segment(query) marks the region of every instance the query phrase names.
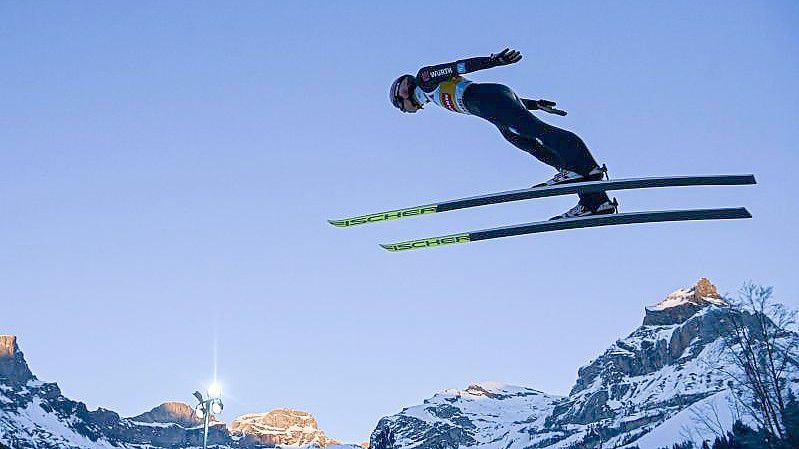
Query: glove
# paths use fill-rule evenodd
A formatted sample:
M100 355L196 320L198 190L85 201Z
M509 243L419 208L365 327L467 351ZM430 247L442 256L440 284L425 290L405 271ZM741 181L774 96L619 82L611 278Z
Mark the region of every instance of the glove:
M558 115L563 116L567 115L566 111L561 110L554 107L556 103L552 101L542 99L534 100L522 99L524 106L529 110L541 110L549 113Z
M490 54L490 63L492 67L493 67L515 63L522 59L522 54L518 51L507 48L496 54Z
M537 104L539 109L549 113L561 116L566 116L568 112L555 108L556 103L552 101L540 99L541 100L537 100Z

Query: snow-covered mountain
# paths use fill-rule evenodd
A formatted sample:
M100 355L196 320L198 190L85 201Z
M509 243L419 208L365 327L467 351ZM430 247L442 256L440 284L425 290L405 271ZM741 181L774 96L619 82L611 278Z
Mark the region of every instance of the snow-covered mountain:
M731 398L726 376L710 368L718 363L722 343L720 322L725 317L724 301L710 282L703 278L693 288L677 290L659 303L647 308L643 324L629 335L613 343L602 355L578 370L578 379L567 397L555 396L532 389L493 383L480 383L461 390L448 390L392 416L381 419L371 437L371 449L466 447L505 449L564 448L577 449L625 447L635 445L642 449L664 447L690 437L697 440L714 439L712 429L698 421L697 415L718 414L718 425L730 429L734 418L729 412ZM799 379L799 373L793 373L793 377Z
M168 402L136 417L124 418L111 411L103 409L89 411L83 403L71 400L63 396L57 384L41 382L32 374L13 336L0 336L0 448L4 445L14 449L109 449L113 448L160 449L179 449L202 446L202 428L190 405L178 402ZM293 410L279 409L268 413L242 416L236 419L229 430L223 422L214 421L209 433L209 443L220 449L253 449L273 447L277 444L299 447L324 446L330 449L337 448L362 449L354 445L338 445L317 428L315 419L308 413Z

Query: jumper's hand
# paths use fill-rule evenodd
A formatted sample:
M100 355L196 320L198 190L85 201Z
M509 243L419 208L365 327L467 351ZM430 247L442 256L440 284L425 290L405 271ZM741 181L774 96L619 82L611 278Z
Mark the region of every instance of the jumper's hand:
M490 61L493 67L515 63L522 59L522 54L518 51L507 48L498 53L490 55Z
M555 108L556 103L552 101L541 99L535 101L536 108L549 113L558 115L563 116L567 115L567 112L559 109Z

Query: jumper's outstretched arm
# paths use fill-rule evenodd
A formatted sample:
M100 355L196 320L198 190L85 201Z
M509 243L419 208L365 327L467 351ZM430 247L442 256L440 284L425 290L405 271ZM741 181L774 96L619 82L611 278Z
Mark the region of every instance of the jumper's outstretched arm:
M512 64L519 61L522 57L520 52L506 48L501 52L485 57L475 57L437 65L424 67L420 69L416 77L417 84L426 92L431 92L442 82L447 80L455 76L473 72L502 65Z

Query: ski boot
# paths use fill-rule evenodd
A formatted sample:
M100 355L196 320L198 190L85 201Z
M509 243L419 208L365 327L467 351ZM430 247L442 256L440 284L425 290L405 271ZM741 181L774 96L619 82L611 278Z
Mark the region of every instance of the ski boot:
M540 187L579 182L596 181L604 178L608 178L607 172L608 170L605 164L598 166L593 169L585 176L566 169L560 169L554 177L542 183L532 186L533 188Z
M602 215L618 213L618 203L615 197L611 200L609 199L593 208L586 206L580 202L575 206L562 214L550 218L549 220L555 220L573 218L595 215Z

